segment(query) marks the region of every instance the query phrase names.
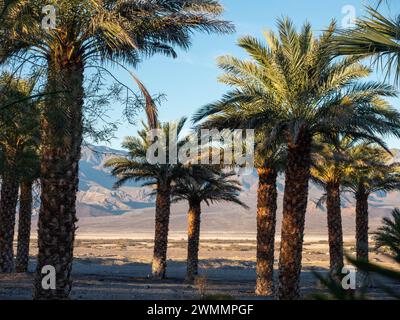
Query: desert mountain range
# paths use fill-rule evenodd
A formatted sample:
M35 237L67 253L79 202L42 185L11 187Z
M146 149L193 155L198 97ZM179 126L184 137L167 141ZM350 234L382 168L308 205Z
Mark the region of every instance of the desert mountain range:
M77 205L79 221L78 236L121 237L138 238L152 236L154 224L154 197L149 196L150 188L142 188L140 184L130 183L117 190L112 188L115 180L103 166L106 160L116 155L125 155L124 151L102 146L87 145L83 147L80 165L80 190L78 194ZM240 198L251 208L247 210L235 205L223 203L213 205L209 207L203 205L202 228L202 234L211 237L221 237L225 236L253 238L256 230L257 174L255 170L251 175L243 176L237 176L243 186ZM310 184L308 211L306 218L306 235L326 235L326 214L324 210L316 207L315 202L322 196L322 191L316 185ZM372 231L378 226L382 217L386 215L395 207L400 207L400 192L387 193L380 193L372 195L369 200L370 210L370 225ZM184 238L186 227L186 218L187 206L185 202L173 204L171 211L171 235ZM342 203L343 225L345 235L350 237L354 234L355 202L351 195L345 195ZM278 223L277 230L280 230L282 196L284 188L284 177L281 176L278 183L279 194L278 203ZM394 149L395 161L400 161L400 152Z

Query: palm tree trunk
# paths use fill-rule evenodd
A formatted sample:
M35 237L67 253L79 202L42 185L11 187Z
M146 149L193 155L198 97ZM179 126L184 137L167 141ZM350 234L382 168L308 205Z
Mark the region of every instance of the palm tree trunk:
M361 183L357 191L355 196L356 200L356 256L358 260L368 261L369 259L368 229L368 199L369 195ZM368 272L360 271L360 269L357 273L357 285L360 287L366 287L371 284L371 280L369 276Z
M331 274L334 279L339 279L338 275L340 274L342 270L344 265L343 258L343 237L342 224L341 211L340 188L340 184L337 183L327 184L327 218L328 226L329 242L330 264L330 270Z
M198 274L198 258L200 235L201 213L201 205L200 201L189 201L188 224L188 245L187 268L187 274L186 279L191 282Z
M368 193L365 192L365 188L361 185L356 195L356 249L357 259L360 259L368 261L368 217Z
M0 206L0 273L10 273L14 271L14 252L13 248L14 232L16 216L16 210L18 199L18 184L15 165L16 156L11 150L6 152L4 172L2 179Z
M18 242L17 246L16 267L16 273L24 273L28 271L29 254L30 236L31 226L32 204L32 188L33 182L32 181L28 182L20 182L20 205L19 209L18 232Z
M283 200L283 216L281 236L281 242L279 266L279 286L278 297L285 300L298 299L300 295L299 287L301 268L302 252L304 232L305 216L308 198L308 185L310 176L311 152L311 137L300 134L296 145L289 144L286 171L284 199Z
M171 192L169 182L165 185L159 185L157 194L156 205L155 232L154 249L152 265L152 275L154 279L164 279L166 274L167 260L168 235L169 229L170 207L171 200L170 197Z
M42 145L41 164L41 203L38 226L38 262L36 271L34 299L67 299L71 289L71 272L73 260L73 252L77 218L76 217L76 194L78 190L79 179L78 175L82 138L82 110L84 93L83 84L83 63L71 63L63 59L55 59L49 63L48 90L50 94L45 102L44 110L41 120L41 141ZM46 266L54 267L56 272L56 290L47 289L42 286L42 280L47 274L42 274L42 269Z
M277 190L276 186L277 172L273 169L267 167L263 167L258 169L259 184L258 188L257 217L257 256L256 273L257 277L256 282L256 288L255 293L258 295L269 295L273 294L274 290L273 270L274 264L274 247L276 222L277 200Z

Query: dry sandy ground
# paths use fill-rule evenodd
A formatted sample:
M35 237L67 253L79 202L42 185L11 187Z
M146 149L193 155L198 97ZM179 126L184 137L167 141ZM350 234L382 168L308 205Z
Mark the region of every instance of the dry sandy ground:
M72 293L72 299L198 299L200 295L200 286L195 284L189 284L184 281L185 271L186 241L176 238L170 241L168 254L169 258L168 263L167 280L161 281L153 281L148 278L151 271L152 243L150 239L143 240L137 239L90 239L84 237L76 241L75 260L73 270L74 283ZM200 273L203 277L203 286L206 294L230 296L235 299L257 299L253 293L255 278L255 252L256 244L254 240L213 240L208 237L204 237L200 248ZM326 240L319 240L317 236L305 240L303 256L303 270L301 280L302 293L304 298L308 298L324 289L316 281L312 271L325 272L329 264L328 246ZM32 241L32 258L30 262L30 273L18 275L0 275L0 299L31 299L33 271L35 266L35 256L37 249L34 241ZM395 267L387 257L377 253L371 253L371 260L387 266ZM369 295L373 299L382 299L387 296L377 288L371 288ZM348 252L354 253L354 243L347 241L345 247ZM391 283L391 288L400 293L400 285ZM278 258L278 250L274 257ZM275 248L279 248L278 242Z

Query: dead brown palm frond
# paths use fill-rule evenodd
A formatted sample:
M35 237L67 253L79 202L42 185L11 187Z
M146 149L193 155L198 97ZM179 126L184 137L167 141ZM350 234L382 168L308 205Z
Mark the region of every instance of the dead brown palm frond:
M156 129L160 128L160 125L158 119L158 109L156 104L152 97L145 86L144 85L133 73L129 71L129 73L134 80L138 86L142 93L145 98L146 103L145 104L145 110L149 127L152 129Z

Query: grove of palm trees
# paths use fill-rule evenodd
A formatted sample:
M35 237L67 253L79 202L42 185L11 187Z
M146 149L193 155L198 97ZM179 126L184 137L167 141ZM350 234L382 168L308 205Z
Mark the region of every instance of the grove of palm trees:
M261 302L267 300L400 299L399 231L400 183L400 141L399 76L400 6L382 1L360 1L350 26L340 19L341 5L321 2L306 5L309 15L285 1L268 3L258 0L246 4L224 0L9 0L0 5L0 300L248 300Z

